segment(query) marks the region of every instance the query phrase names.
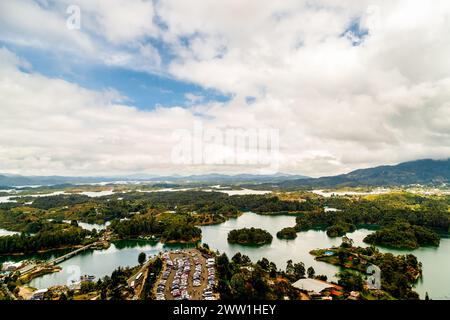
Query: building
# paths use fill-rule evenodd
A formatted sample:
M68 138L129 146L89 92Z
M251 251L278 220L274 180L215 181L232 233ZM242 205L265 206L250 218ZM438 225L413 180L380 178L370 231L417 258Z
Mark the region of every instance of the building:
M299 280L292 284L295 288L305 291L311 296L321 296L327 294L331 292L335 293L343 289L340 286L327 282L315 279L305 278Z
M2 265L2 270L0 271L15 271L23 267L25 265L21 262L16 263L10 262L4 262Z
M49 292L48 291L48 289L42 289L35 291L30 299L31 300L43 300L44 298L45 293Z

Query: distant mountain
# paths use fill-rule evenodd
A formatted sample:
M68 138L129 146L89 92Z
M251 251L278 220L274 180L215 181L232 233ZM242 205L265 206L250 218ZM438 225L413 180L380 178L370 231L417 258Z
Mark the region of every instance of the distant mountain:
M160 177L141 174L135 174L123 177L76 177L54 176L25 176L6 174L0 174L0 186L4 187L21 186L36 186L40 185L47 186L52 185L75 184L81 184L122 181L129 182L137 181L144 182L166 183L199 184L229 184L252 183L275 183L284 181L304 179L309 177L298 175L279 174L269 175L261 175L243 174L235 175L213 174L200 175L182 176L177 175L171 176Z
M236 175L228 175L213 173L214 174L198 175L194 175L183 177L166 177L168 181L173 181L189 183L224 183L228 184L239 183L269 183L286 181L293 180L298 180L310 178L308 177L300 175L293 175L278 173L280 174L268 175L240 174ZM158 179L162 180L163 178L155 178L155 180Z
M90 183L103 182L110 182L117 180L112 178L83 177L75 177L53 176L28 176L12 175L0 174L0 186L8 187L17 186L36 186L40 185L47 186L51 185L74 184Z
M426 159L402 163L391 166L381 166L372 168L355 170L347 174L325 177L285 181L271 186L285 189L289 189L305 187L305 188L342 187L371 186L394 186L418 184L427 185L439 185L445 183L450 184L450 159L444 160L434 160Z
M251 187L261 189L275 188L286 189L313 188L370 186L395 186L417 184L429 185L450 184L450 159L444 160L433 160L427 159L402 163L391 166L381 166L372 168L356 170L346 174L317 178L311 178L299 175L292 175L280 173L272 175L258 175L248 174L228 175L215 173L202 175L178 176L179 175L159 177L141 174L135 174L123 177L75 177L53 176L23 176L7 174L0 174L0 186L8 187L15 186L57 185L68 184L79 184L124 181L132 182L137 181L159 184L207 185L218 184L238 184L245 187Z

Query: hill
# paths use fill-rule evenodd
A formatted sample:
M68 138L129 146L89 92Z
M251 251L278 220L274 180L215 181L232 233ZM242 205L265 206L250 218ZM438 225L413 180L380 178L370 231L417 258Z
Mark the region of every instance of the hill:
M417 184L426 185L438 185L450 183L450 159L442 160L436 160L427 159L401 163L397 165L388 166L388 165L371 168L355 170L350 173L334 176L286 181L271 186L275 186L284 189L303 188L346 187L371 186L396 186Z

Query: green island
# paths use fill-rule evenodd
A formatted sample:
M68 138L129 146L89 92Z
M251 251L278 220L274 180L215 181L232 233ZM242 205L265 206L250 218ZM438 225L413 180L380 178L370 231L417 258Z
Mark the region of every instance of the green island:
M339 222L327 228L326 233L329 237L341 237L350 232L352 232L356 230L356 226L354 224L343 222Z
M270 244L273 238L271 234L264 230L257 228L246 228L234 230L230 231L227 238L228 242L233 244L250 245L257 245L257 246L261 245Z
M36 222L28 225L28 230L32 230L36 234L30 235L26 233L0 237L0 255L9 254L21 254L27 252L36 252L57 249L61 249L79 246L84 246L93 242L94 242L98 235L96 231L88 231L76 226L70 224L53 222Z
M403 249L415 249L424 246L439 246L440 238L436 232L421 226L413 225L403 222L398 222L391 226L386 226L379 230L365 237L364 242L375 245L380 245Z
M277 238L282 239L288 240L292 240L297 238L297 231L295 228L291 227L286 227L281 230L276 234Z
M413 290L413 286L422 275L422 265L414 255L410 254L394 256L392 253L382 253L374 247L353 247L351 239L345 238L340 247L314 250L310 252L318 260L345 268L338 276L340 279L338 283L348 290L362 291L363 295L368 299L419 299L418 294ZM381 287L377 290L370 290L365 286L364 276L371 265L378 267L381 271Z
M296 218L296 231L304 231L314 229L325 229L329 237L340 237L361 227L381 228L380 230L366 238L366 242L370 243L390 246L398 248L416 248L420 246L439 246L439 233L448 233L450 229L450 213L448 209L450 202L450 196L425 196L404 192L392 193L359 197L330 197L323 201L325 205L339 210L333 211L318 210L314 212L306 212Z

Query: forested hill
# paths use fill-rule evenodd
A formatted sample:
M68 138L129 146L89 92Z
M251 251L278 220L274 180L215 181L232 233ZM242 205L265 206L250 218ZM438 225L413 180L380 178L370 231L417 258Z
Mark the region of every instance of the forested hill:
M394 166L381 166L372 168L355 170L349 173L335 176L297 180L285 181L275 185L283 189L288 189L306 187L336 187L377 186L392 186L418 184L429 185L438 185L444 183L450 183L450 159L444 160L431 160L427 159L402 163Z

